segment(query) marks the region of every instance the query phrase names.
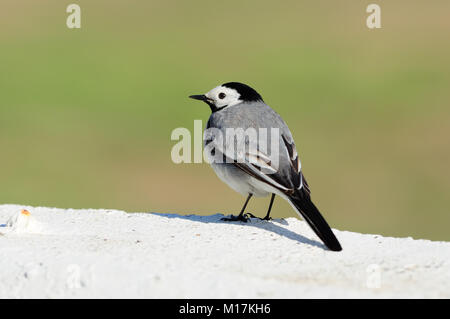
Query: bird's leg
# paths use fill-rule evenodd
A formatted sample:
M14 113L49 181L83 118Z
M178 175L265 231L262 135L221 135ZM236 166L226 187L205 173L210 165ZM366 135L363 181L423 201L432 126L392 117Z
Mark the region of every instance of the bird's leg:
M272 195L269 206L266 216L261 220L268 220L266 221L273 219L270 216L270 214L273 204L275 198L275 194L272 194Z
M253 194L250 193L247 198L243 206L239 215L237 216L232 215L229 217L225 217L220 220L227 221L241 221L246 222L248 221L248 217L244 213L247 205L249 201Z
M273 204L275 196L275 194L272 194L268 210L266 216L263 218L261 218L257 217L250 213L248 213L249 216L253 218L257 218L261 220L265 220L268 221L272 219L270 216L270 214Z

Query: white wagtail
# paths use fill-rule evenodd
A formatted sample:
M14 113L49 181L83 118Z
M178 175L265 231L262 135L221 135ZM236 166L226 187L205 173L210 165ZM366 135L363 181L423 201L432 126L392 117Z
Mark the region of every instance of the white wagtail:
M189 97L206 102L210 106L212 113L205 128L204 144L211 149L215 159L211 159L211 164L218 177L236 191L248 197L239 215L223 219L230 221L247 221L248 217L244 213L251 196L264 197L272 194L268 210L264 220L270 220L270 213L276 194L288 201L299 215L307 222L312 229L330 250L337 251L342 250L340 243L323 217L311 200L309 187L304 177L292 135L287 125L277 113L263 101L262 97L252 88L244 84L235 82L231 82L220 85L203 95L193 95ZM265 146L265 150L259 147L260 139L256 141L257 145L256 154L245 150L244 160L237 160L237 153L230 153L223 143L223 136L227 136L226 129L239 129L246 130L250 128L255 130L276 128L278 133L275 139L278 144L278 151L271 149L271 143ZM277 165L272 165L273 153L277 156ZM247 148L251 142L247 137L244 144ZM214 161L218 158L223 158L223 161ZM217 132L222 134L219 140Z

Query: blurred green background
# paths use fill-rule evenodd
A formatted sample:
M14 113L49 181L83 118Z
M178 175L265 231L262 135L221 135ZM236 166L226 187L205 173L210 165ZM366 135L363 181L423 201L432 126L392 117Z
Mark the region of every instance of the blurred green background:
M207 164L173 164L170 157L172 129L179 127L193 128L194 119L208 120L210 112L208 106L186 98L191 94L203 93L224 82L237 81L249 84L262 94L266 102L285 118L293 133L314 200L333 227L343 230L450 241L450 168L450 1L376 1L381 6L382 29L370 30L365 26L367 5L375 1L125 1L2 0L0 6L0 203L81 208L112 208L133 211L206 214L239 212L244 199L221 182ZM68 29L66 7L71 3L80 4L82 12L82 29ZM275 217L293 217L295 213L286 202L277 198L273 211ZM248 210L263 217L269 202L269 198L252 200Z

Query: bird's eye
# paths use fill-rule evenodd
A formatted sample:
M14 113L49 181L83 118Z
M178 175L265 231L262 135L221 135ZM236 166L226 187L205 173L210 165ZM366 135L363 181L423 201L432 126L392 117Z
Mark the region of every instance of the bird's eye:
M226 96L226 94L222 92L221 93L220 92L218 96L220 99L224 99Z

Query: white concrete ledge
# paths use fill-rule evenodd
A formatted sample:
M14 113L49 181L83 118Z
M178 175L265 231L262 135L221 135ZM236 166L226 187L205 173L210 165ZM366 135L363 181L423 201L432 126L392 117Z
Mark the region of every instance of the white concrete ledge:
M340 252L328 251L303 221L293 218L268 222L252 219L250 223L222 222L219 214L208 216L136 213L107 210L82 210L28 207L15 205L0 205L0 298L79 298L108 298L112 297L163 298L335 298L427 297L450 298L450 243L406 238L392 238L335 230L344 250ZM21 213L24 208L31 214Z

